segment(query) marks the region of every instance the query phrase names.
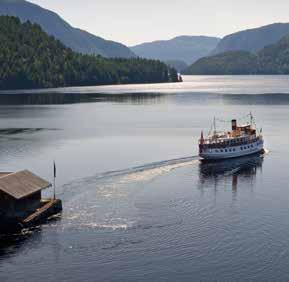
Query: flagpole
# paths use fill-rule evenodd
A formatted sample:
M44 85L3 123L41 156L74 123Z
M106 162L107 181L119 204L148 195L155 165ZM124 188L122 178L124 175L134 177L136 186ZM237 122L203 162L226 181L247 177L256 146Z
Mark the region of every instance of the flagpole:
M55 186L55 176L54 178L54 201L56 198L56 192L55 189L56 191Z
M55 161L53 162L54 166L54 181L53 182L54 186L53 184L54 190L54 201L56 198L56 183L55 185L56 181L56 168Z

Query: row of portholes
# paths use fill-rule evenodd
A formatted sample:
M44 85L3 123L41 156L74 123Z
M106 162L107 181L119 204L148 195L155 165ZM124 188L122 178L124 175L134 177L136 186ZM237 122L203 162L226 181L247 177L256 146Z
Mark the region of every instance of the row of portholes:
M215 152L234 152L237 150L234 148L230 149L225 149L215 150ZM249 145L249 146L240 147L241 150L250 149L250 148L254 148L254 146L253 145Z
M248 145L250 146L241 147L240 149L242 150L249 149L255 147L252 145Z
M237 150L234 148L232 149L226 149L222 150L224 149L219 150L215 150L215 152L234 152Z

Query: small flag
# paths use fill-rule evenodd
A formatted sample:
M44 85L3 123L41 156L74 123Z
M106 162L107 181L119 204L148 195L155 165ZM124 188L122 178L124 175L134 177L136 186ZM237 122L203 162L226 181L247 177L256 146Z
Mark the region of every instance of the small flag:
M53 164L54 164L54 178L56 178L56 167L55 160Z

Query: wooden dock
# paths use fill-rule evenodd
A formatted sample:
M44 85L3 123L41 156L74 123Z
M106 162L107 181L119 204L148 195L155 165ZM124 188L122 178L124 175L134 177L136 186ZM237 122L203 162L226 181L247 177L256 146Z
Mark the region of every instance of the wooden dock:
M57 199L49 199L47 200L43 200L43 206L38 209L32 214L30 215L22 221L23 226L26 227L30 227L38 223L44 222L45 221L50 217L61 212L62 210L62 204L61 200Z

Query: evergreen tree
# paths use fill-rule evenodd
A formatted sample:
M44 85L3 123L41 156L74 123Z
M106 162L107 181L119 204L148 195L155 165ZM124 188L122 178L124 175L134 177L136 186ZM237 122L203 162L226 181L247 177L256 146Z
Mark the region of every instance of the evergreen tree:
M77 53L66 47L59 41L43 32L39 25L30 23L29 21L22 24L18 18L6 16L0 16L0 89L18 89L59 87L74 86L86 86L110 84L133 83L147 83L172 82L177 82L178 80L175 70L170 68L160 61L137 58L125 59L118 58L110 59L99 56L85 55Z

